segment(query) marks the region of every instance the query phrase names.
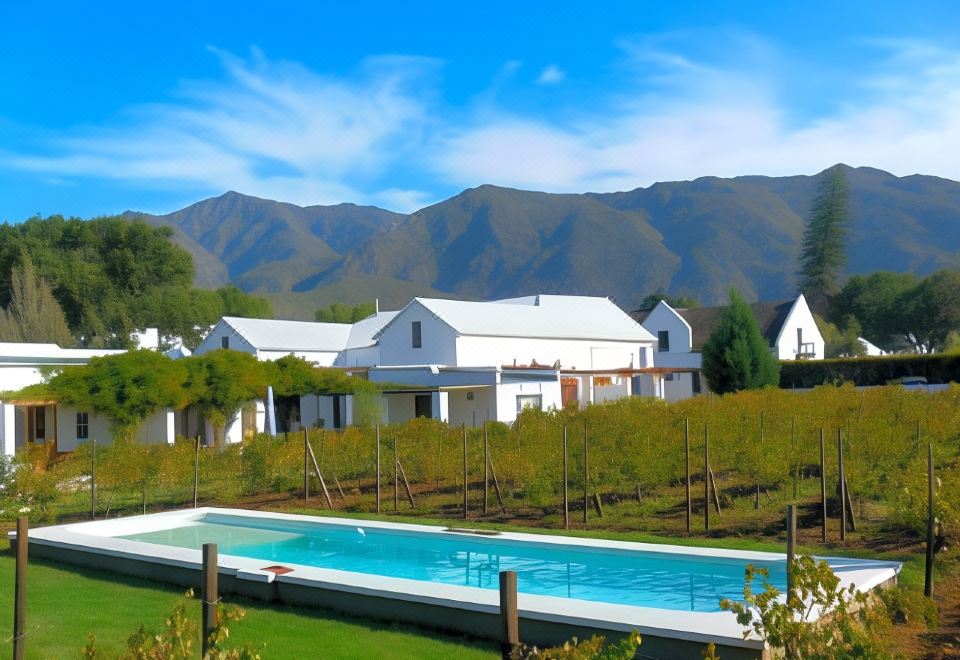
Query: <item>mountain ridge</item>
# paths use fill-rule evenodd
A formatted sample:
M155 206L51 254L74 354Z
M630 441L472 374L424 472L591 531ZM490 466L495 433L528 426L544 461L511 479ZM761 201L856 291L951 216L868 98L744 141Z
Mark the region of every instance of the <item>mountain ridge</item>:
M611 296L628 309L654 290L695 296L704 304L723 302L731 285L751 300L778 300L795 294L797 262L807 210L816 192L819 175L766 176L746 175L730 178L706 176L689 181L661 182L627 191L607 193L546 193L483 184L409 214L349 203L305 207L253 197L231 191L165 215L124 214L173 227L175 240L195 256L199 286L219 286L229 281L246 290L282 299L285 314L309 319L315 307L336 302L358 302L374 292L385 306L398 307L412 294L487 299L537 293L561 293ZM944 267L960 268L960 182L924 174L898 177L879 169L843 167L850 189L850 219L848 231L848 274L891 269L925 274Z

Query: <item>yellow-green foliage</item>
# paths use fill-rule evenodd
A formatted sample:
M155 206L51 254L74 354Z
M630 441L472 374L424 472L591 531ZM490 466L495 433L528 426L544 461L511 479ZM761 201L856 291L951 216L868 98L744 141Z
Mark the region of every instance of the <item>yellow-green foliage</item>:
M955 536L960 530L960 470L958 463L960 419L960 386L938 393L916 392L893 386L866 390L826 387L803 393L772 389L722 396L703 396L672 404L640 397L585 409L550 412L525 411L514 425L489 423L486 430L491 464L509 506L555 508L561 499L564 426L568 436L568 473L571 492L583 492L584 428L588 437L590 490L606 497L630 498L639 489L645 496L684 483L684 426L689 423L692 474L701 475L704 428L709 428L711 466L721 481L789 492L798 473L818 473L820 428L826 439L826 472L831 493L837 477L837 432L842 433L848 483L854 499L874 502L891 512L889 520L922 530L925 526L927 441L933 443L940 485L937 502L942 536ZM393 446L414 490L454 497L463 487L463 438L466 433L468 478L475 494L483 474L484 428L459 428L425 418L380 427L382 480L386 488L393 481ZM202 492L225 503L240 495L295 491L303 486L303 433L273 438L262 435L223 450L203 449L200 466ZM179 493L180 502L192 497L194 443L185 440L172 447L124 443L97 449L100 489L129 493ZM310 442L328 484L336 478L347 493L370 488L375 477L376 431L373 427L353 427L340 431L310 430ZM17 475L22 501L48 511L61 491L80 488L91 463L87 444L72 456L55 463L48 476ZM45 457L17 460L42 464Z

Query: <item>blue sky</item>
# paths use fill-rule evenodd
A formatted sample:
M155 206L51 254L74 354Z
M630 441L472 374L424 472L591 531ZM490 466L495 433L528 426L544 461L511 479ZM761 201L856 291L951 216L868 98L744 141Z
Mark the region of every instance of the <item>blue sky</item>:
M960 180L960 4L953 2L864 2L378 3L355 0L348 3L227 2L171 3L5 3L0 9L0 220L17 221L38 213L88 217L133 209L164 213L229 190L301 204L362 203L408 212L483 183L556 192L612 191L707 175L815 173L836 162L879 167L903 175L922 172Z

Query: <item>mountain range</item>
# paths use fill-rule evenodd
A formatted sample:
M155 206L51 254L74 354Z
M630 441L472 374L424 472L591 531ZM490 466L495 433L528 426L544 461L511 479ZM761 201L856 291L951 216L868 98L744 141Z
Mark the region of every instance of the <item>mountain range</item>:
M819 175L782 177L748 176L662 183L618 193L553 194L483 185L407 215L369 206L346 204L302 207L229 192L164 216L128 211L125 215L174 228L174 240L194 255L197 286L214 287L228 283L270 297L279 318L312 318L315 308L334 302L356 303L378 297L383 308L397 308L416 295L486 300L541 292L611 296L625 309L633 309L645 295L659 291L693 296L703 304L722 303L731 285L751 300L777 300L796 294L798 257L807 215L818 186ZM924 275L943 267L960 268L960 182L924 175L900 177L872 168L842 166L850 189L847 246L849 275L877 270L909 271Z

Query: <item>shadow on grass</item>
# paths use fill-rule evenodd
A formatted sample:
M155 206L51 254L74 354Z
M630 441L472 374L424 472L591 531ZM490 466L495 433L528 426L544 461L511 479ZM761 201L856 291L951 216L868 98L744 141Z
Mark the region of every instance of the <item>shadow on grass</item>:
M424 637L472 648L482 652L495 653L496 642L467 635L394 621L348 615L327 608L280 604L229 593L224 599L225 604L240 607L248 611L248 619L250 611L265 611L282 615L302 616L356 627L374 633L386 632L403 633ZM29 559L30 567L41 566L53 570L69 572L84 578L134 588L140 588L167 593L173 598L184 595L185 587L134 576L60 562L38 557ZM0 550L0 557L14 560L15 552L7 546ZM199 599L200 587L198 575L198 584L194 586L195 597Z

